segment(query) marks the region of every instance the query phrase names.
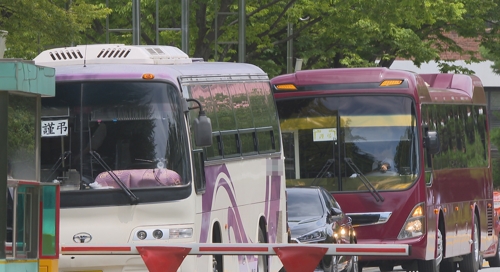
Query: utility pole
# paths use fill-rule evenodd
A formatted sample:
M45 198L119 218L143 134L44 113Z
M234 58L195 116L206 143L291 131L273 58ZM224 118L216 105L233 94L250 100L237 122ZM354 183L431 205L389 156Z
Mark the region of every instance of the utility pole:
M189 0L182 0L182 5L181 26L181 41L182 51L189 55Z
M133 41L133 45L139 45L140 43L140 0L132 0L132 29Z
M288 21L287 30L287 38L288 36L287 45L287 73L292 73L293 71L293 27L293 23L289 22Z
M246 50L246 45L245 47L246 41L246 9L245 0L240 0L239 3L239 24L238 51L238 62L243 63L245 62Z
M216 11L216 16L214 21L215 25L214 31L215 37L214 41L215 45L214 55L216 60L218 59L218 47L220 44L229 45L238 45L238 62L242 63L246 61L245 57L246 55L246 7L245 0L239 0L238 5L238 12L219 12L218 9L219 9L218 5L217 0L215 0L214 6ZM218 17L221 15L235 15L238 14L238 41L219 41L218 38L219 34L218 33Z

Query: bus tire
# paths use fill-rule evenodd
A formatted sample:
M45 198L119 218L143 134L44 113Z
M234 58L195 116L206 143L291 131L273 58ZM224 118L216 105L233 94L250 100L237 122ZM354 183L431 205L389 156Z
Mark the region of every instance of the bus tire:
M212 271L215 272L223 272L223 255L212 255ZM215 243L221 243L222 239L220 229L218 225L214 225L213 227L212 242Z
M457 262L453 262L451 258L449 259L443 259L440 264L440 272L444 272L457 271L458 269L458 264Z
M440 263L437 263L437 261L433 259L434 260L418 260L418 271L421 272L440 272Z
M497 247L496 251L495 256L485 259L488 261L490 267L500 267L500 238L497 242Z
M393 271L394 267L393 265L381 265L380 267L379 265L379 270L382 272L386 272Z
M471 250L472 250L469 254L465 255L459 266L461 272L477 272L479 269L479 259L480 261L479 254L479 225L477 221L477 216L474 216L474 227L472 237L472 241Z
M258 264L257 271L260 272L268 272L268 255L259 255L258 258ZM267 242L264 235L264 231L259 226L258 241L260 243L267 243Z
M443 247L444 243L442 233L440 228L438 228L437 231L437 257L436 259L428 260L418 260L417 263L418 267L418 271L423 272L439 272L440 270L440 265L442 260L443 254Z

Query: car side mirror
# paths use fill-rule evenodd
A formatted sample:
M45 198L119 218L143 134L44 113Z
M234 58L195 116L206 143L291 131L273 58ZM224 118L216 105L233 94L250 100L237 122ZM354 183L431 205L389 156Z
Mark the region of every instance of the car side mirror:
M342 211L339 209L335 207L332 207L331 210L331 216L338 216L342 215Z

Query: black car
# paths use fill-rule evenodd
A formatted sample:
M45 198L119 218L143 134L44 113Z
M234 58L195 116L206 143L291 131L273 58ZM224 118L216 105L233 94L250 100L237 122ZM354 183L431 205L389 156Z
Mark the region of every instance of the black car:
M292 187L286 189L287 198L288 225L291 232L291 237L292 243L334 243L343 244L356 243L356 239L355 232L351 223L351 218L342 212L341 208L332 195L322 187ZM357 256L325 256L318 265L317 270L321 270L331 272L343 271L350 272L358 272L358 260Z

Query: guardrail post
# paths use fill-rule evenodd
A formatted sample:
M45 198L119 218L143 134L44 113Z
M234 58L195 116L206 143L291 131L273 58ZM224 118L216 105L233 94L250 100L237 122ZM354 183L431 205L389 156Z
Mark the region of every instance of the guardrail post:
M273 248L277 255L280 259L287 272L295 272L314 271L318 264L325 254L329 248L318 248L304 247L298 246L296 247L275 247Z
M190 248L176 247L142 246L137 246L136 248L141 256L147 267L150 272L176 272L185 258L191 250Z

